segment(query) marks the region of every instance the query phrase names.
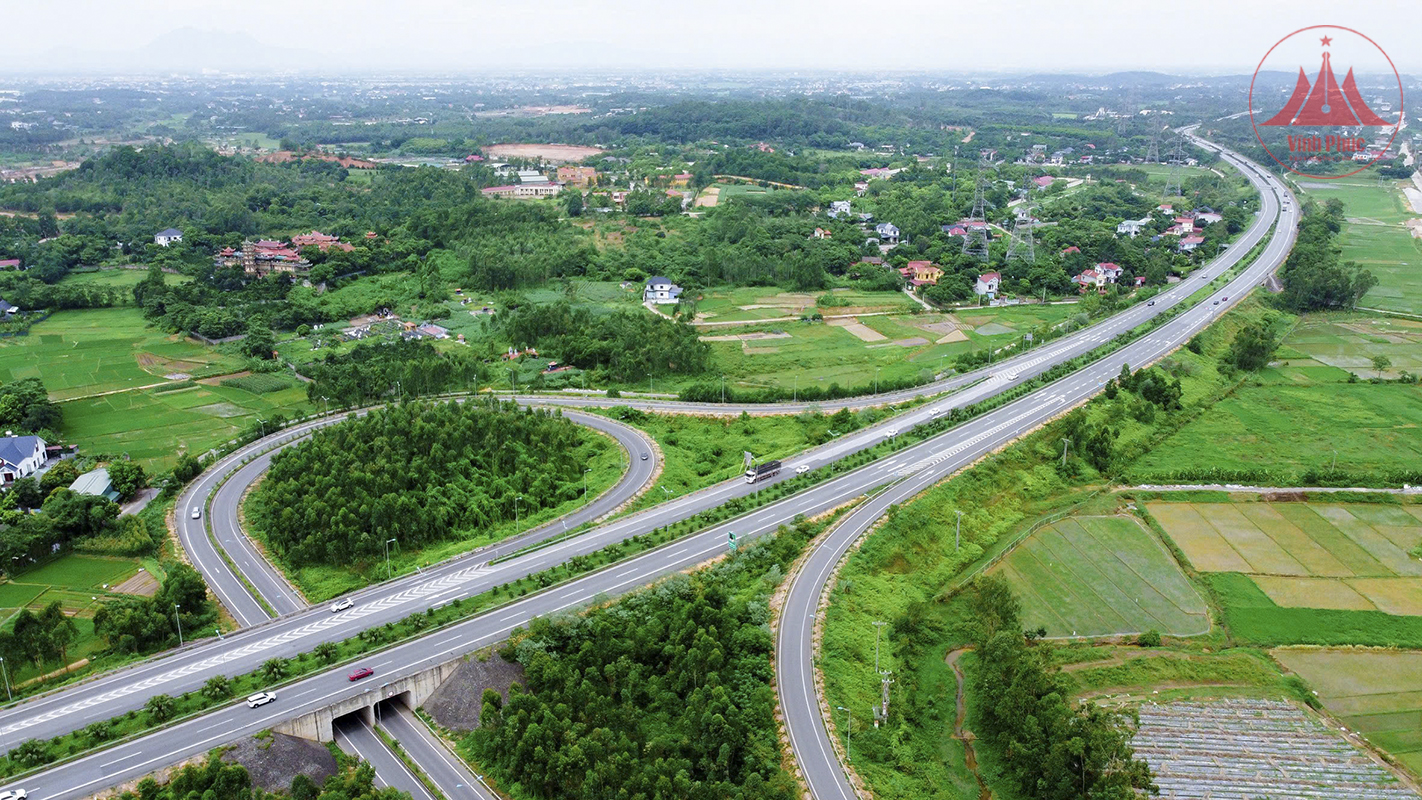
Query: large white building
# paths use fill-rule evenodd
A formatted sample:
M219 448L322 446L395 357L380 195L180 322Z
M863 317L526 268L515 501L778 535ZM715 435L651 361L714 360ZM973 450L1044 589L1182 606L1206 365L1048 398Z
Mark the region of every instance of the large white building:
M154 241L158 245L166 247L175 242L181 242L184 236L180 230L173 228L169 228L155 234Z
M668 278L660 276L654 276L648 279L644 287L644 303L665 304L677 304L683 288L674 284Z

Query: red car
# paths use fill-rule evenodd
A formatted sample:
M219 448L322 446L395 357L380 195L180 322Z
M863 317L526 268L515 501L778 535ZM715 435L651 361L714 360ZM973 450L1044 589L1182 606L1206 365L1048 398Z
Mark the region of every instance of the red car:
M373 675L373 669L366 667L362 667L357 669L349 675L349 681L356 681Z

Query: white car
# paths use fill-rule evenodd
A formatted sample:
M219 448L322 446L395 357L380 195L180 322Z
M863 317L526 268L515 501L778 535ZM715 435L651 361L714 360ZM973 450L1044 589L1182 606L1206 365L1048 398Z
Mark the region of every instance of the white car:
M1005 378L1008 382L1012 382L1018 380L1018 375L1014 372L1009 372L1011 373L1006 373Z
M810 470L810 466L807 464L802 464L796 468L796 474L804 474Z
M25 789L14 789L10 790L0 791L0 800L26 800L28 795Z
M247 706L254 709L260 706L267 704L276 700L278 696L274 693L265 691L253 694L246 698Z
M353 601L348 598L334 603L330 608L331 613L338 613L342 611L347 610L353 607Z
M885 432L885 436L889 438L894 438L899 434L899 430L896 428L890 428Z
M191 519L199 519L201 516L201 512L200 507L193 507L191 510ZM4 800L1 797L0 800Z
M937 418L942 416L946 412L940 407L935 407L930 410L932 418Z

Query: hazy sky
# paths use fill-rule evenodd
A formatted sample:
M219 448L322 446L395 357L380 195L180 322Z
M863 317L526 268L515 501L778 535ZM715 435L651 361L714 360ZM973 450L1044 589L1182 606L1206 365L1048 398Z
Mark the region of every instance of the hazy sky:
M0 0L0 20L9 32L0 51L0 71L57 71L99 64L147 63L166 54L144 47L163 35L182 28L246 35L283 52L282 57L331 69L461 69L603 67L875 69L1096 71L1128 69L1210 73L1251 71L1270 45L1296 28L1320 23L1351 24L1378 42L1403 70L1422 71L1422 24L1417 21L1415 2L1399 0L1188 0L1159 3L1113 0L981 0L972 3L938 0L661 0L519 0L513 3L478 0L137 0ZM232 63L235 72L251 64Z

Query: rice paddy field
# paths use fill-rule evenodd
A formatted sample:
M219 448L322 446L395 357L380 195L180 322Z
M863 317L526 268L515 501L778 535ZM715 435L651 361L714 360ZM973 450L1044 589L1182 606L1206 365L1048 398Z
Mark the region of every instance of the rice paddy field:
M0 382L38 376L62 409L64 438L89 455L126 453L151 470L169 469L182 451L200 453L227 441L259 419L281 412L289 416L309 411L304 392L297 384L276 392L256 393L221 384L222 377L242 368L243 358L180 336L167 334L148 326L137 308L113 308L57 312L31 328L29 334L0 340Z
M1377 376L1371 359L1383 355L1393 363L1381 376L1394 379L1401 371L1422 372L1422 322L1351 314L1306 315L1284 339L1273 363L1209 410L1190 422L1131 465L1131 480L1150 483L1174 482L1170 475L1179 470L1267 470L1282 484L1304 470L1336 466L1340 469L1372 474L1408 469L1422 469L1422 386L1398 384L1372 385L1365 380ZM1349 372L1357 374L1364 382L1347 383Z
M1280 648L1271 653L1278 662L1307 681L1317 693L1324 706L1348 728L1361 734L1372 744L1392 755L1415 775L1422 775L1422 652Z
M1049 637L1085 637L1138 633L1153 629L1167 635L1186 636L1208 632L1210 624L1206 604L1161 542L1133 516L1105 516L1101 517L1070 517L1042 527L1019 545L993 570L1005 576L1022 602L1026 628L1045 627Z
M132 288L139 284L147 275L147 269L104 269L98 270L69 272L60 283L64 285L82 285L112 288L118 290L120 303L126 305L133 305ZM170 285L191 282L192 276L178 274L165 274L165 281Z
M1372 271L1380 282L1364 296L1359 305L1422 315L1422 281L1418 281L1418 269L1422 267L1422 241L1413 237L1403 222L1422 216L1413 212L1400 188L1409 182L1386 180L1380 186L1377 180L1359 177L1329 181L1303 181L1299 184L1310 197L1320 202L1336 197L1344 202L1347 222L1339 238L1343 260L1355 261Z

